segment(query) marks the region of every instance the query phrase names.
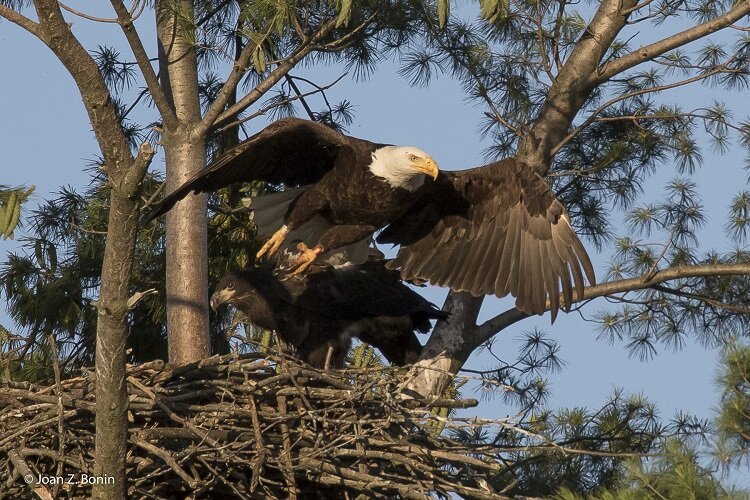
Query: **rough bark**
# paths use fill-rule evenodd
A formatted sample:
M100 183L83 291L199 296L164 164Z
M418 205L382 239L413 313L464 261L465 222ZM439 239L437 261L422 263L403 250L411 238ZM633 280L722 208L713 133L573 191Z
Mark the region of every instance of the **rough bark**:
M166 218L166 277L169 359L171 363L182 364L203 358L209 355L206 213L206 195L191 196L179 202ZM166 155L167 182L166 191L170 192L205 165L205 136L194 131L201 119L198 89L198 76L193 27L180 19L193 19L193 5L191 0L182 0L178 2L158 2L157 7L157 24L161 58L161 74L168 77L161 84L169 88L166 93L176 117L177 125L170 127L166 124L162 139Z
M414 366L406 380L403 393L410 397L438 398L478 345L473 339L477 329L475 322L484 298L472 297L469 293L450 292L442 308L451 313L447 319L438 322L422 352L420 359Z

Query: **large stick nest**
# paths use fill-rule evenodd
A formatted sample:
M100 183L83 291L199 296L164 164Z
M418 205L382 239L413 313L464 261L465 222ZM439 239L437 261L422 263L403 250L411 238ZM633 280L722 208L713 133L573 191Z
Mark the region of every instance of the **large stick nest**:
M322 372L281 358L252 354L210 358L188 366L169 368L159 361L128 367L129 419L127 470L129 498L355 498L362 493L368 498L426 498L454 493L471 498L498 498L479 477L499 470L497 462L479 459L469 447L437 435L446 421L434 414L434 407L471 406L475 401L440 400L427 405L398 397L403 372L386 369L355 369ZM0 478L0 498L29 498L33 491L39 498L88 497L92 487L82 479L93 478L95 391L95 375L91 373L46 387L0 380ZM65 477L64 484L40 484L39 477Z

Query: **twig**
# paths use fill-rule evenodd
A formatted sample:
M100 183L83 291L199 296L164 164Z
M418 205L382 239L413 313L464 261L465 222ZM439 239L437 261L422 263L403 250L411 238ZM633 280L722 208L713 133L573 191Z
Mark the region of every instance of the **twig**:
M61 455L64 455L65 445L64 415L63 394L61 382L61 378L58 353L55 338L53 334L49 334L47 337L51 352L55 382L55 388L58 410L58 450ZM56 477L62 477L64 462L58 460L56 472ZM52 492L53 496L57 497L61 485L57 482Z
M199 428L186 419L181 417L174 412L155 394L132 376L128 376L127 379L133 385L149 396L172 420L183 425L197 436L204 440L213 446L218 447L219 443L209 437L208 432Z
M253 461L252 470L252 476L249 490L252 494L256 489L259 483L265 460L266 454L263 437L261 433L261 428L257 408L255 403L255 399L251 396L249 401L253 430L255 437L256 456Z
M186 482L191 489L195 489L197 483L195 479L185 472L169 453L137 437L132 440L134 444L140 447L163 460L174 472Z
M14 449L8 452L8 456L13 464L23 476L23 480L31 487L33 493L35 493L41 500L54 500L54 498L50 492L43 485L38 482L37 477L26 463Z
M282 437L283 450L280 457L284 479L287 485L290 500L296 500L297 496L298 490L292 466L291 457L292 451L289 430L286 420L281 420L280 426ZM281 395L277 397L277 403L279 414L283 417L287 417L287 408L285 396Z

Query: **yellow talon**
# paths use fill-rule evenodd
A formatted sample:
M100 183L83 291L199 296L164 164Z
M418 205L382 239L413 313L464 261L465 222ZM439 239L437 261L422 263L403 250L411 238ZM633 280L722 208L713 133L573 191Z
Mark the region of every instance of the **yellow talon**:
M279 230L275 232L257 253L255 258L260 258L267 253L271 257L279 248L284 241L289 231L286 225L283 225Z
M296 276L306 271L313 263L317 258L317 257L322 251L321 247L317 247L310 249L305 243L301 242L297 245L297 248L300 252L300 254L292 266L294 270L286 276L291 277Z

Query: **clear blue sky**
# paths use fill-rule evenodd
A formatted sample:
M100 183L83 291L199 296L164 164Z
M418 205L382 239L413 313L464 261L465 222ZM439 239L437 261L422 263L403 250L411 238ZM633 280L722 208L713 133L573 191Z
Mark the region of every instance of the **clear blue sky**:
M82 188L89 180L82 170L87 161L99 152L76 87L59 62L41 42L6 21L0 22L0 117L0 151L4 157L0 184L34 184L38 187L30 206L53 195L63 184ZM629 358L624 346L595 341L596 331L575 315L563 316L550 328L548 316L526 320L501 333L494 350L509 359L515 354L521 333L538 326L562 345L561 357L566 363L562 373L553 376L551 407L588 406L595 409L603 405L614 388L621 387L628 393L642 393L658 403L661 416L667 418L681 410L709 419L719 400L714 383L718 355L691 342L676 354L659 348L659 355L648 363ZM353 135L378 141L418 146L431 154L443 169L461 169L483 164L482 150L489 145L478 132L483 109L466 100L457 84L441 74L428 88L412 88L397 73L398 63L385 62L368 81L354 82L347 78L327 94L333 103L346 98L355 105L355 122L348 131ZM728 156L716 157L706 147L704 165L693 177L698 184L710 220L700 235L705 247L728 251L732 246L721 230L727 213L730 196L747 184L743 153L738 146ZM678 100L687 107L710 106L715 99L725 99L739 119L750 114L747 99L738 95L716 97L716 92L705 87L677 90ZM96 26L77 18L73 20L73 29L91 50L99 43L115 44L128 58L131 54L122 41L121 33L112 25ZM664 165L646 188L643 201L657 201L665 184L677 175L672 165ZM295 71L320 83L328 83L339 76L340 70L321 67ZM481 404L479 412L481 416L500 417L514 413L497 400ZM489 298L485 303L481 318L489 317L512 306L512 300ZM610 248L598 255L592 244L585 242L594 260L600 280L605 275ZM480 369L493 367L493 360L484 353L472 358L466 367ZM607 305L602 299L589 304L582 313L590 316ZM0 241L0 260L18 247L14 242ZM446 291L432 288L425 295L440 305ZM13 328L4 308L0 307L0 324ZM249 125L253 131L261 127L265 122L262 118ZM89 2L78 2L81 8L88 8ZM97 14L111 15L105 10Z

